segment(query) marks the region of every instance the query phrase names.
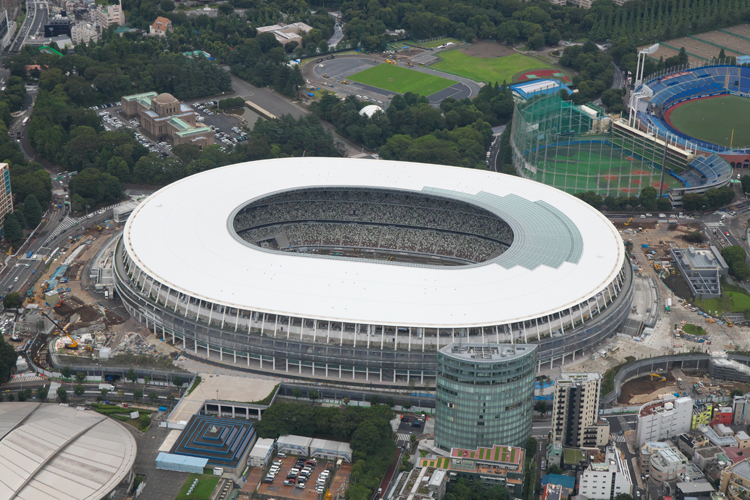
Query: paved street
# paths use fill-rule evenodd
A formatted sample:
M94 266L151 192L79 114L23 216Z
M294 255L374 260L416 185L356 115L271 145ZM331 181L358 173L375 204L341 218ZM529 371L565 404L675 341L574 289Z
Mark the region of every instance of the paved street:
M47 22L48 14L48 6L46 2L42 1L27 0L27 15L22 26L21 26L15 39L11 44L9 48L9 52L20 52L26 41L29 36L33 36L43 31L43 25Z

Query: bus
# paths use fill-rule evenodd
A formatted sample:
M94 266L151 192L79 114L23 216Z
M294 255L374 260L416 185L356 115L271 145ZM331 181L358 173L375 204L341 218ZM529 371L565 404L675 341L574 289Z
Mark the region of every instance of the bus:
M29 119L29 117L25 117L23 121L22 122L22 126L26 126L27 123Z

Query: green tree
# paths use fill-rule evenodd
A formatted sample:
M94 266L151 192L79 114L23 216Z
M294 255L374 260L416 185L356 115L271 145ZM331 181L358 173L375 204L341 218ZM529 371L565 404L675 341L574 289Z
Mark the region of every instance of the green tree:
M150 415L145 413L140 415L139 419L142 431L143 430L144 430L150 425L151 421Z
M155 391L151 391L148 395L149 399L153 402L157 401L158 397L158 395Z
M48 395L48 389L44 386L40 386L37 390L37 396L40 401L44 401L47 399Z
M144 376L144 385L148 385L150 383L151 379L149 376Z
M531 50L535 51L541 49L545 44L545 39L543 33L536 33L527 41L526 46Z
M632 496L628 494L619 494L615 496L615 500L633 500Z
M292 396L296 398L297 400L302 396L302 392L300 388L295 387L295 388L292 389Z
M133 392L133 396L135 401L142 399L143 397L143 390L139 389L135 389Z
M537 412L544 414L546 414L547 410L548 410L548 406L546 401L539 401L535 403L534 408Z
M648 187L643 188L640 195L640 204L648 210L652 210L656 208L656 202L658 193L655 188L651 186L646 186Z
M79 397L82 396L85 392L85 386L79 383L75 385L73 391L75 395Z
M750 175L743 175L740 180L743 191L743 193L747 193L750 192Z
M135 384L138 380L138 375L136 371L132 368L129 368L126 373L125 378Z
M665 212L671 210L672 206L671 207L671 203L668 199L662 198L658 198L657 203L657 210Z
M320 395L318 391L316 390L310 390L308 393L308 397L313 403L314 404L316 400L320 398Z
M4 238L15 246L20 245L23 241L23 231L21 226L18 221L17 217L12 213L5 214L4 223Z
M35 195L30 193L25 199L23 206L23 213L28 227L31 228L38 226L42 219L43 211Z
M57 390L57 397L60 401L60 402L66 403L68 398L67 392L63 387L59 387Z
M12 292L8 294L3 298L3 304L6 309L15 309L19 308L23 306L24 299L16 292Z
M730 396L730 397L734 398L735 397L742 396L744 392L738 389L735 389L731 391Z
M349 404L350 400L348 397L344 397L342 401L342 403L346 406L350 405Z
M185 383L185 381L182 376L176 375L172 378L172 382L175 386L180 387Z
M10 379L11 372L16 366L18 355L14 347L5 341L4 337L0 334L0 383L3 383Z
M25 391L19 391L17 395L19 402L24 402L27 400L27 396Z
M562 468L555 464L551 464L553 465L550 465L547 471L547 474L558 474L562 475L564 473L563 472Z
M12 393L8 393L7 396L8 402L12 402L15 401L15 395Z
M102 388L100 391L102 400L103 399L107 399L106 398L109 392L109 390L105 388Z
M86 374L83 372L76 372L76 373L75 377L77 382L81 383L85 381L86 378Z
M526 456L528 457L534 457L537 451L537 441L536 439L532 437L527 440L525 444Z
M69 379L70 379L72 375L72 371L70 367L69 366L65 366L61 369L61 373L64 378Z

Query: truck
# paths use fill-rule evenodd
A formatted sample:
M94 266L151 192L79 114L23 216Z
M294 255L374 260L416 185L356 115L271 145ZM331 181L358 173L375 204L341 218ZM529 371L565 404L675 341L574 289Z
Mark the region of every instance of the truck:
M105 290L105 299L109 299L109 291L107 290Z
M668 312L670 311L670 299L666 299L665 302L665 311Z
M114 391L115 387L113 385L109 384L99 384L99 389L101 390L105 389L108 391Z
M682 389L684 389L684 384L682 379L680 378L677 379L677 380L679 388Z

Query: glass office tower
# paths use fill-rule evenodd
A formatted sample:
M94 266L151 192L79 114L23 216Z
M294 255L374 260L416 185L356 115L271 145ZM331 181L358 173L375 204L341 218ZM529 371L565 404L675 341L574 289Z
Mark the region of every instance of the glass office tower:
M475 449L480 446L506 445L523 447L531 433L537 350L537 345L462 343L452 343L438 351L436 399L435 445L448 452L453 448L464 448Z

